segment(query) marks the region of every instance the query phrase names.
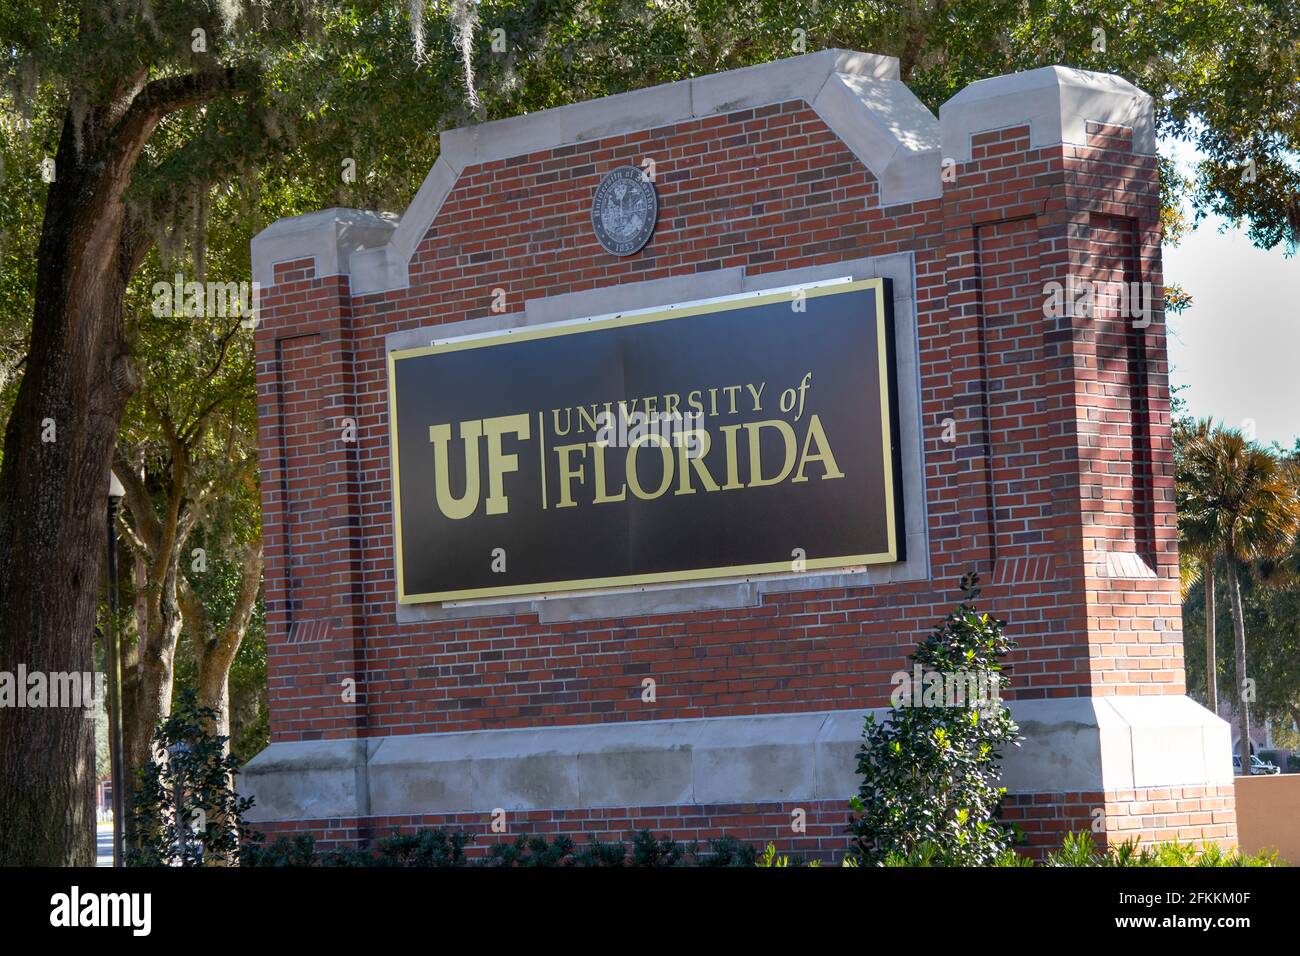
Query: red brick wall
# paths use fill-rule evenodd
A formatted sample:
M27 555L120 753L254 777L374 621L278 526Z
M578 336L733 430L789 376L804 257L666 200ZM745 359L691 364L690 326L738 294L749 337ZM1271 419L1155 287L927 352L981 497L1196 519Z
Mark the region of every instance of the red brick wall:
M1144 845L1160 842L1216 843L1228 849L1236 844L1236 822L1232 785L1217 786L1140 788L1135 790L1057 793L1009 794L1003 806L1003 818L1016 822L1026 834L1029 855L1041 856L1045 851L1060 847L1065 837L1072 833L1092 833L1098 845L1117 845L1133 838Z
M267 554L267 604L273 740L286 740L879 706L915 643L953 606L958 576L975 567L985 575L984 604L1009 622L1018 642L1011 695L1020 699L1110 693L1182 693L1169 461L1168 400L1161 315L1138 337L1117 321L1043 318L1043 283L1074 272L1128 270L1160 287L1155 160L1131 155L1126 131L1097 129L1091 146L1030 149L1026 126L982 134L941 200L880 210L875 179L802 101L678 124L472 167L463 173L411 263L410 289L352 298L341 278L316 276L309 262L290 263L263 294L258 344ZM932 581L767 595L761 607L544 625L531 615L400 625L395 618L384 336L392 332L490 315L494 289L505 289L507 311L522 311L525 299L737 266L753 275L899 252L914 254ZM654 157L661 210L657 233L642 253L624 259L605 255L590 232L589 201L601 174ZM1105 550L1146 553L1160 576L1142 582L1098 579L1092 567ZM642 678L657 680L657 703L640 701ZM356 443L341 440L344 418L357 421ZM344 701L342 680L357 680L357 701ZM958 441L940 439L948 417L956 421Z

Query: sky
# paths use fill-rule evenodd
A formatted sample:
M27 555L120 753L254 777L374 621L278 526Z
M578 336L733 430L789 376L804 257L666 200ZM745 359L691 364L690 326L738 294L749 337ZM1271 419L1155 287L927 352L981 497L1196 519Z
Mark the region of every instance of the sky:
M1255 435L1264 444L1276 441L1289 448L1300 434L1300 255L1285 259L1281 245L1270 252L1253 246L1243 230L1210 216L1175 247L1165 246L1163 252L1165 282L1179 284L1193 297L1193 305L1180 315L1170 314L1168 343L1172 386L1187 385L1181 394L1194 417L1211 417L1227 425L1248 430L1253 420ZM1180 163L1193 154L1174 149Z

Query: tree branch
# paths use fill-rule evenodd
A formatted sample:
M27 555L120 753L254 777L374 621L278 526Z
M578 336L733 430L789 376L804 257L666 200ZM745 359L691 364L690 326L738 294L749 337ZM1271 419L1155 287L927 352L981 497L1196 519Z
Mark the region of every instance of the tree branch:
M119 452L116 456L114 470L125 489L125 503L132 516L135 534L143 548L151 555L156 554L162 539L162 526L154 509L147 489L144 482L128 460Z
M135 97L110 136L107 161L111 167L124 162L128 170L156 126L166 115L182 108L197 105L222 96L247 92L254 75L245 68L232 67L221 70L166 77L151 81Z

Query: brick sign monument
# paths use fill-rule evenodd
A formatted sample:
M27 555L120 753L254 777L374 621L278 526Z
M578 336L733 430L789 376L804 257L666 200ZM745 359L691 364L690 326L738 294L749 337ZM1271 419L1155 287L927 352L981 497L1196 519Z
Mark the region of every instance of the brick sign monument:
M335 209L277 222L253 240L254 273L261 286L257 349L272 744L242 774L259 829L347 845L401 825L474 830L483 842L529 834L618 837L643 827L684 840L729 835L825 858L841 853L864 713L886 706L910 652L957 603L962 574L981 573L981 607L1006 620L1017 645L1004 695L1026 739L1005 761L1006 816L1043 847L1070 831L1231 843L1236 836L1228 726L1185 696L1159 234L1159 190L1150 97L1117 77L1055 67L975 82L932 115L900 81L895 58L832 50L443 133L438 160L402 217Z

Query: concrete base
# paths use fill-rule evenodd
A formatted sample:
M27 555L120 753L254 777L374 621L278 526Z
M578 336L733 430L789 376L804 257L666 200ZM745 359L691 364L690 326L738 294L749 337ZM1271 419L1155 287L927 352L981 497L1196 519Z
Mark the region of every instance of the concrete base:
M856 761L865 711L823 712L517 729L272 744L247 765L239 781L242 793L257 800L249 819L258 822L526 810L847 800L857 790ZM1004 783L1012 793L1123 791L1154 787L1215 786L1233 783L1228 724L1185 696L1103 697L1014 702L1009 705L1026 741L1004 757Z

